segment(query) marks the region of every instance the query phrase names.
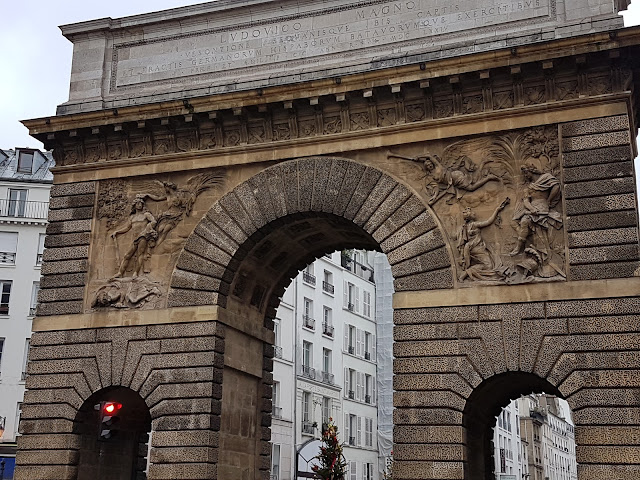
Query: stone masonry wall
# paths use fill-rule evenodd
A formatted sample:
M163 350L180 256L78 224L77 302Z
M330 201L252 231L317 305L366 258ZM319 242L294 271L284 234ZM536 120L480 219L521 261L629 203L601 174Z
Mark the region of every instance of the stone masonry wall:
M215 479L222 392L222 375L225 331L224 326L216 322L197 323L42 332L35 332L32 337L25 396L22 411L16 473L16 480L75 479L77 474L80 442L75 423L78 410L92 394L110 386L123 386L139 393L150 409L153 433L149 479Z

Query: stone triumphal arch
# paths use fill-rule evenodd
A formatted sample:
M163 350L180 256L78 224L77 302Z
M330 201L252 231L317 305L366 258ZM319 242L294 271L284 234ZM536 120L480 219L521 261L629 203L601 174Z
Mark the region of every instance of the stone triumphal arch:
M377 249L387 254L395 278L394 315L394 479L486 479L490 474L489 421L510 399L533 388L566 397L575 415L579 480L640 479L640 293L637 208L634 169L640 28L623 28L618 13L627 3L541 0L511 2L363 1L358 3L255 0L242 2L222 1L122 19L103 19L61 27L74 46L69 100L51 117L25 121L31 133L53 150L56 161L38 310L31 343L26 394L22 408L16 479L144 478L157 479L268 479L274 312L285 286L303 265L327 252L346 247ZM95 404L107 399L136 407L123 415L128 442L98 443Z

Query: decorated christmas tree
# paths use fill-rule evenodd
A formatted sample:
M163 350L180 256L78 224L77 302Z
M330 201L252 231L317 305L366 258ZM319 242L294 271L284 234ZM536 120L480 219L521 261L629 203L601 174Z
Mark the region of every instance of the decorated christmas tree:
M346 462L343 453L343 446L339 441L337 437L337 428L330 417L329 422L325 426L322 437L322 445L320 448L320 453L315 458L319 461L319 465L314 465L312 468L313 472L321 479L326 480L344 480L346 473Z

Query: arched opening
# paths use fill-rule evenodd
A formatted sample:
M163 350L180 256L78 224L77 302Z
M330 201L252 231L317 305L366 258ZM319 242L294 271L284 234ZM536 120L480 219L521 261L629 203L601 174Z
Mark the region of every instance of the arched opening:
M151 429L151 418L148 407L138 393L126 387L107 387L93 394L84 403L78 412L75 423L75 431L80 438L77 480L92 480L125 479L139 480L146 479L149 436Z
M492 480L496 479L493 437L497 420L501 417L503 409L513 400L533 392L549 394L559 398L564 398L559 390L548 381L534 374L525 372L506 372L487 379L475 388L467 400L463 413L463 425L466 429L467 459L467 467L465 471L465 480Z

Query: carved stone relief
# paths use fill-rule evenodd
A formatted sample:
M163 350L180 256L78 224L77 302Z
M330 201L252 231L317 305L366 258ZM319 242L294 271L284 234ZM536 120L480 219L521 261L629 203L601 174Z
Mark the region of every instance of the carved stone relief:
M96 244L100 246L94 254L92 265L96 266L90 274L90 308L95 310L121 308L155 309L161 308L166 299L169 278L177 255L199 218L191 218L198 198L205 192L215 190L224 183L227 173L223 170L215 170L175 182L157 179L140 181L108 180L101 182L98 197Z
M389 153L387 158L409 163L405 173L420 183L428 204L433 208L446 230L456 261L458 282L462 287L473 283L510 284L565 280L565 257L557 127L552 126L464 140L444 146L438 154L428 151L416 156Z

